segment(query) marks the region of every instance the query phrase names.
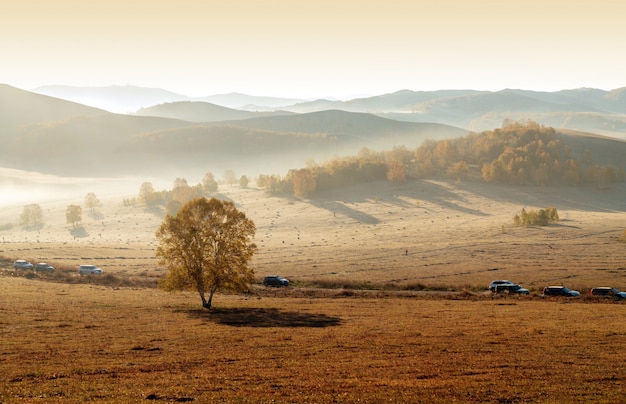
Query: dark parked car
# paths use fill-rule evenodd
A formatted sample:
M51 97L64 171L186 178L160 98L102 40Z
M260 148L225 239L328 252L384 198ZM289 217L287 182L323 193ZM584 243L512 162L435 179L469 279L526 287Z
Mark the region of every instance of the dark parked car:
M573 290L571 290L563 286L548 286L543 289L543 295L546 296L560 296L573 297L580 296L580 292Z
M279 276L266 276L265 278L264 276L263 284L266 286L273 286L278 287L285 286L289 286L289 282L286 278Z
M55 270L55 268L49 264L45 263L38 263L37 265L36 263L35 270L37 271L41 271L54 272Z
M597 288L592 288L590 292L592 296L608 297L612 297L616 299L626 299L626 292L623 292L618 289L610 287L595 287Z
M528 289L522 287L518 284L501 284L495 286L495 290L494 293L501 293L522 294L528 294L530 293Z
M490 283L489 288L490 291L495 293L496 291L496 286L501 285L513 285L514 283L508 280L495 280Z

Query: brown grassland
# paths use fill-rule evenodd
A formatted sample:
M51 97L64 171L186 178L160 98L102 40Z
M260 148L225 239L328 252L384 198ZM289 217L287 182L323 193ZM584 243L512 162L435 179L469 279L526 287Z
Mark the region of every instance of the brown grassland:
M80 231L65 224L65 206L82 200L42 203L46 223L34 230L4 225L19 218L21 206L1 210L0 223L0 402L134 402L146 400L212 402L623 402L626 395L626 303L589 298L588 289L594 286L613 286L626 290L626 243L619 241L626 226L626 188L623 183L606 190L519 188L419 180L399 187L385 183L367 184L327 194L310 201L269 197L258 189L220 188L221 197L233 200L256 223L259 252L252 263L258 276L277 273L292 279L294 286L287 289L267 289L257 284L246 295L217 295L212 312L201 308L199 296L191 292L169 294L152 287L165 270L156 263L154 232L162 220L160 214L101 195L102 207L85 213ZM511 218L522 208L532 209L556 206L562 220L547 227L515 227ZM532 290L530 297L492 296L485 290L491 279L511 279ZM50 262L57 267L56 275L38 276L13 270L11 265L13 259ZM541 298L541 289L548 284L564 284L583 293L575 299ZM101 278L77 276L76 267L81 263L96 263L106 271ZM344 286L336 289L319 289L320 285Z

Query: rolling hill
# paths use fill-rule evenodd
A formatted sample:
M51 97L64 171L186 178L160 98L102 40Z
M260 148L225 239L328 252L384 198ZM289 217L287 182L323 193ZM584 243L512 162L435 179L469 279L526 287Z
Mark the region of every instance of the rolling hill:
M121 86L82 87L59 85L52 85L50 86L44 86L33 89L32 92L46 95L100 108L111 112L122 113L131 113L143 107L169 102L188 100L187 96L156 88L148 88L129 85Z
M133 115L144 116L151 116L177 119L192 122L212 122L247 119L255 117L270 115L284 115L293 113L280 111L274 112L254 112L234 109L206 102L194 101L177 101L179 102L166 103L140 109Z
M291 168L303 165L308 158L323 159L339 154L353 154L362 147L389 149L396 145L416 146L424 140L462 136L466 131L444 125L401 122L362 113L351 113L343 111L325 111L308 114L268 115L260 117L200 124L186 120L159 117L116 114L71 102L4 86L0 90L0 103L4 119L0 124L3 130L0 136L0 158L4 167L67 176L113 176L144 173L152 174L193 169L219 171L237 166L256 172L283 172ZM177 116L193 117L210 110L242 117L250 116L250 112L230 110L204 103L183 102L163 105L156 109L176 108Z
M408 90L342 101L329 99L307 100L288 98L253 96L237 93L221 94L192 98L158 89L147 89L130 86L114 86L99 88L68 88L64 86L47 86L35 90L51 95L96 106L108 110L127 113L159 104L181 101L200 101L251 112L289 111L296 113L306 113L333 110L370 113L399 121L440 123L473 131L489 130L500 126L505 119L530 120L557 128L580 130L624 139L626 123L626 88L619 88L609 91L591 88L568 89L551 92L534 91L519 89L505 89L500 91L458 90L418 91ZM134 107L129 106L129 99Z
M21 125L58 121L78 116L94 116L108 114L103 110L56 98L25 91L5 84L0 84L0 129L4 130Z

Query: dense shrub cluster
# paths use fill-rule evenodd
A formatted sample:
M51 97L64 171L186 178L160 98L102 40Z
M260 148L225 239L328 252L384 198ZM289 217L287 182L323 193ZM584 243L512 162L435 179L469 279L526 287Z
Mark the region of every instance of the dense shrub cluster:
M513 222L517 225L529 226L534 225L543 226L547 226L549 223L554 222L559 220L557 209L553 207L545 209L541 209L537 211L533 210L526 211L525 208L521 210L520 214L516 214L513 219Z

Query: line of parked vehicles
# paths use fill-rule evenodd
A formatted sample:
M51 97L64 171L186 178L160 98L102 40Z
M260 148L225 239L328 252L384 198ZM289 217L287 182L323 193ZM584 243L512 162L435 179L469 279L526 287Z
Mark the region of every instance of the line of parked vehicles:
M508 280L494 280L489 284L489 289L493 294L502 293L523 294L527 295L531 292L520 285ZM600 297L610 297L619 300L626 299L626 292L623 292L616 288L612 287L595 287L590 290L590 295ZM545 286L542 292L543 296L554 296L577 297L581 295L579 291L571 290L564 286Z
M19 270L33 270L37 272L54 272L55 268L47 263L43 262L34 265L28 261L24 260L16 260L13 265L14 269ZM78 274L102 274L103 270L95 265L80 265L78 268Z
M493 280L488 287L493 294L503 294L501 293L529 295L530 291L520 285L509 280ZM626 299L626 293L614 287L595 287L589 290L591 296L614 298L618 300ZM47 263L43 262L34 265L28 261L24 260L16 260L13 265L15 270L33 270L39 272L54 272L55 268ZM564 286L545 286L542 292L543 296L554 296L577 297L581 295L579 291L571 290ZM289 280L281 276L274 275L264 277L263 284L267 286L279 287L284 286L289 286ZM80 265L78 268L78 274L102 274L103 270L95 265Z

